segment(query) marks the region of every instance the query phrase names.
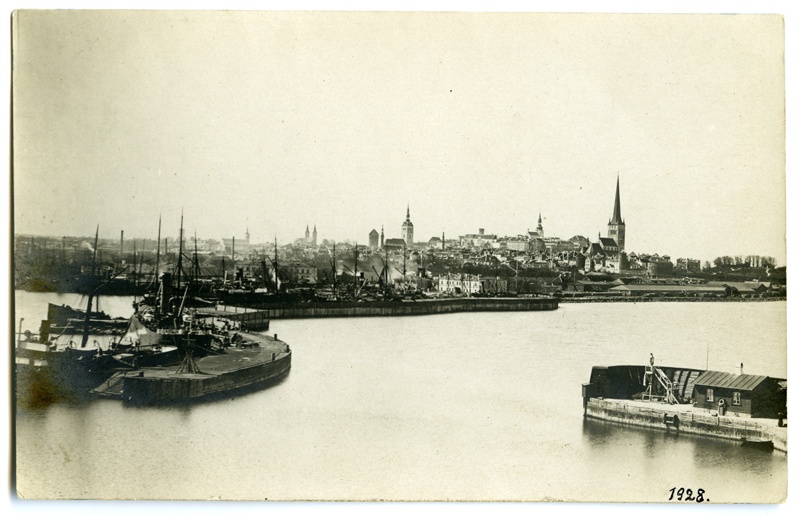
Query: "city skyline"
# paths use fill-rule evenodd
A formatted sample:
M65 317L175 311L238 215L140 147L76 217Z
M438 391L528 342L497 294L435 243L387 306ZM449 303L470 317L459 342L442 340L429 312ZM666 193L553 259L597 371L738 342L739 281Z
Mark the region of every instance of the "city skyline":
M352 13L54 12L29 12L15 44L14 121L14 232L46 235L91 235L99 223L102 237L155 238L160 213L165 228L177 230L183 209L187 231L218 238L242 235L247 227L254 242L290 242L301 236L306 224L316 224L321 239L367 242L369 230L384 225L387 238L400 238L404 210L410 204L416 241L474 233L483 226L490 233L512 236L535 228L540 212L548 236L604 235L612 213L615 179L620 177L627 250L709 260L722 255L768 255L786 264L783 35L780 17L696 15L490 15L415 13ZM68 29L77 23L85 29L79 34Z

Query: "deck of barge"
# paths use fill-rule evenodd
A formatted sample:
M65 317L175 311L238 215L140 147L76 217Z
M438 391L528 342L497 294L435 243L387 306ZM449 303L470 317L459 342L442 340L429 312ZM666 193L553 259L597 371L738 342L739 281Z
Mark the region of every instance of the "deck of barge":
M270 337L260 334L241 332L245 343L239 347L230 347L222 354L208 355L194 360L197 372L179 372L180 365L161 367L152 367L118 373L92 391L96 395L118 399L125 399L125 386L132 383L165 386L179 384L186 385L193 384L191 398L199 398L225 390L231 390L257 383L261 380L268 380L273 373L271 365L284 363L289 364L291 351L288 345L274 337ZM225 383L216 380L227 379ZM213 387L204 388L207 384Z

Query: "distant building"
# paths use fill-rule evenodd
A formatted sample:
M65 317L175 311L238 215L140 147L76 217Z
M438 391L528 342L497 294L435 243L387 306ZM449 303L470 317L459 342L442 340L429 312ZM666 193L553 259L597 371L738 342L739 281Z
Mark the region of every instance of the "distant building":
M674 267L673 263L669 259L668 257L663 257L651 256L647 264L647 274L652 277L667 276L672 274Z
M413 246L414 240L413 241L414 233L414 226L410 219L410 208L411 207L407 206L407 216L401 227L402 237L408 247Z
M506 243L506 247L509 251L528 252L530 249L530 242L528 238L520 237L516 237L512 238L509 238Z
M691 259L685 258L680 258L676 260L676 265L674 266L678 269L681 269L691 273L697 273L701 272L701 264L700 260Z
M614 256L618 255L621 250L618 245L618 243L615 239L608 237L600 237L599 235L598 239L599 243L606 255L610 256Z
M536 230L534 231L528 231L529 238L543 238L544 234L542 222L541 213L539 213L538 221Z
M391 238L385 240L385 248L389 250L402 250L406 248L406 241L401 238Z
M379 243L379 236L378 232L374 229L372 229L369 234L369 247L374 250L378 249Z
M588 246L590 242L589 239L581 235L575 235L568 240L573 244L575 249L579 250L584 248Z
M615 240L617 244L617 252L624 251L625 247L625 231L626 229L624 220L621 216L620 199L619 178L618 176L616 188L615 202L612 217L609 221L608 226L608 238Z
M460 237L460 242L462 247L482 247L497 239L497 235L493 234L486 234L484 228L479 228L478 234L468 234Z
M222 238L222 246L226 255L233 255L234 252L237 255L243 255L251 250L249 227L246 231L244 239L228 238Z
M314 225L313 234L309 231L309 226L307 225L305 232L304 238L300 241L296 241L297 243L306 245L317 246L317 230L316 225Z
M317 269L316 267L301 263L292 263L283 267L294 281L298 283L315 284L317 280Z

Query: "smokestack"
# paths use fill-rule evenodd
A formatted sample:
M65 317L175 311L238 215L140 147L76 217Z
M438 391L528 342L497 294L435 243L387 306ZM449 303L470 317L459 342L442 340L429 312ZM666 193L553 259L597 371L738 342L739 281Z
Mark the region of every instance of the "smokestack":
M124 236L124 230L121 230L120 243L120 251L119 262L122 263L123 259Z
M743 363L738 364L735 369L735 374L738 375L742 375L743 373Z
M169 309L169 305L171 294L171 281L172 277L171 273L163 272L160 279L162 284L161 293L160 307L161 313L167 313Z

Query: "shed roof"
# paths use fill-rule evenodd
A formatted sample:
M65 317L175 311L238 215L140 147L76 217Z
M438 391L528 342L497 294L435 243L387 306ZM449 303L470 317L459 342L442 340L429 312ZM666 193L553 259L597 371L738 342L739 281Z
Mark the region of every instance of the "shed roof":
M768 377L766 376L743 374L737 374L715 371L706 371L698 377L694 384L697 386L703 386L725 388L736 389L744 391L752 391Z
M712 287L701 285L685 285L643 284L629 284L616 287L612 290L625 291L650 292L694 292L721 293L725 293L725 287Z

